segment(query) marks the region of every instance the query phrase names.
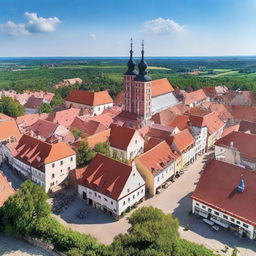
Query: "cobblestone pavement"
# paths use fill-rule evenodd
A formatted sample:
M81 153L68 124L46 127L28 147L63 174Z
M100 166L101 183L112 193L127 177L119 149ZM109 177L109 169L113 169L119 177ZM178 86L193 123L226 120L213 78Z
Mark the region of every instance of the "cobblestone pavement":
M230 232L224 230L217 232L211 229L211 227L201 221L201 219L189 213L191 209L191 194L197 183L203 166L206 160L207 155L199 157L196 162L187 168L184 174L160 194L153 197L143 202L139 207L146 206L152 206L160 208L166 213L170 213L180 221L180 227L179 229L181 237L196 243L203 244L209 248L216 251L224 255L230 255L232 250L231 249L225 254L220 251L224 249L225 244L231 247L237 246L240 251L242 256L256 256L256 243L247 239L240 239ZM96 238L103 243L110 244L115 236L121 233L125 233L129 227L127 220L125 217L118 221L87 205L81 199L76 199L64 213L60 216L54 216L65 225L73 229L83 233L89 234ZM89 213L87 220L79 220L76 216L77 212L82 208L86 208ZM184 225L189 224L191 230L187 231L184 231Z
M8 237L1 234L0 235L0 255L3 256L52 256L49 253L37 247L33 246L26 242L12 237Z

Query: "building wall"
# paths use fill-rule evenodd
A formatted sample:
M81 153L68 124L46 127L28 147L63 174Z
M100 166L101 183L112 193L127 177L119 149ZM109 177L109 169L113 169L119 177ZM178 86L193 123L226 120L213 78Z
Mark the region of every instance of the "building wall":
M33 114L38 113L38 109L25 108L25 112L28 114Z
M207 141L208 131L207 127L197 127L194 126L190 127L191 132L196 141L195 142L195 151L196 157L199 154L203 153L207 148Z
M249 223L241 220L231 215L224 212L218 210L214 208L200 202L194 199L192 201L192 212L195 214L199 213L198 212L198 210L204 214L210 214L219 221L220 221L226 224L226 223L231 224L231 223L237 225L240 229L245 231L248 233L248 237L251 239L252 239L256 238L255 227Z
M211 135L208 136L208 143L207 141L208 147L207 145L208 149L209 149L214 146L214 144L217 140L221 138L224 128L224 126Z
M110 146L109 148L110 152L110 156L114 158L125 159L127 159L127 151L123 150Z
M144 142L145 142L141 135L136 131L128 146L127 151L127 155L128 159L133 159L137 156L143 153L144 151Z
M241 163L240 158L240 152L236 149L232 147L223 147L215 145L214 152L215 150L215 159L226 162L232 164L239 164Z

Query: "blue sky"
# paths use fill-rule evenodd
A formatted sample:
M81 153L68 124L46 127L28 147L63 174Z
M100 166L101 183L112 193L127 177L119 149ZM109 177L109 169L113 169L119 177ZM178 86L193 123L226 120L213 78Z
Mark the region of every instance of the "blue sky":
M234 55L256 55L256 0L0 0L0 57L15 56L127 56L129 49L129 38L134 37L135 55L139 55L141 40L145 40L146 56L211 56Z

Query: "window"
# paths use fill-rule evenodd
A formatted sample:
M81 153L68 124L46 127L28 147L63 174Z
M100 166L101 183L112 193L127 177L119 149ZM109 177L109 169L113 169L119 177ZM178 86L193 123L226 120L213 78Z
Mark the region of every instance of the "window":
M95 193L94 193L96 197L97 195L96 191Z
M141 193L143 193L143 189L142 188Z
M216 215L219 215L219 212L214 211L215 216Z
M63 171L64 170L59 171L62 173Z
M53 169L55 167L55 163L53 163L52 165Z
M68 167L68 171L72 170L70 169L72 168Z
M228 219L228 216L224 215L223 216L224 219Z
M63 165L63 161L61 161L60 164Z
M98 198L101 198L100 194L99 196L98 194Z
M73 157L71 157L70 159L71 163L73 161Z
M138 197L139 195L139 190L137 193Z
M158 176L157 180L159 183L160 178Z
M208 212L212 212L212 209L208 208Z
M113 205L113 201L111 201L111 205Z
M130 189L127 189L127 193L131 192L130 191Z
M231 221L234 222L235 222L235 219L234 218L230 218Z
M125 201L123 201L123 205L125 205Z
M105 198L103 199L107 202L109 201Z
M130 198L128 198L129 203L130 202Z
M137 140L135 140L135 144L137 144Z
M196 203L197 206L199 206L199 203Z
M133 195L133 199L135 199L135 195Z
M52 179L55 178L55 174L53 172L52 177Z
M247 224L243 224L243 227L248 228L249 226Z
M240 221L236 221L237 224L241 224Z
M135 176L135 172L134 171L133 176Z
M203 209L207 209L206 208L203 204L202 207Z

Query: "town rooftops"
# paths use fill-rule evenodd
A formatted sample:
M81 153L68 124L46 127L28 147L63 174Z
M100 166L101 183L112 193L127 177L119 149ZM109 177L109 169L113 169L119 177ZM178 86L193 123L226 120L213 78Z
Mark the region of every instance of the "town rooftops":
M25 128L32 125L34 123L39 120L40 116L39 114L25 114L25 115L17 117L16 120L16 121L20 128L22 126L24 128Z
M35 97L36 96L31 96L31 98L30 96L24 106L26 108L35 109L39 109L40 106L43 102L43 98Z
M0 207L2 206L7 199L11 196L15 194L15 190L13 188L9 183L6 177L1 171L0 174Z
M155 146L150 149L146 152L137 157L135 160L136 163L140 163L150 171L154 176L158 174L163 170L172 162L176 160L179 156L179 155L174 153L171 149L169 145L164 141L162 141Z
M171 146L174 143L176 147L180 152L184 150L190 146L195 143L195 140L191 133L190 133L188 129L184 129L186 130L181 131L178 133L166 139L167 143Z
M232 106L230 111L233 117L239 120L244 120L252 122L256 122L256 107L242 106Z
M76 108L71 108L69 109L68 109L51 113L49 115L46 119L46 120L62 125L66 127L69 127L77 116L79 115L80 109Z
M256 174L249 170L221 161L210 159L207 163L196 188L193 193L192 198L198 201L229 215L233 216L243 221L248 222L255 226L256 224L256 206L255 202L256 188ZM238 192L237 189L241 179L242 175L245 184L245 188L243 192Z
M0 113L0 121L4 121L8 120L13 119L13 118L9 116L2 113Z
M98 153L86 168L83 174L83 176L80 180L80 184L100 193L105 195L115 200L118 200L121 193L132 171L132 166L123 163Z
M73 89L68 95L66 99L66 101L68 101L85 105L92 106L105 105L103 104L113 103L113 101L111 97L108 92L109 91L92 92L83 90L79 90Z
M111 126L110 139L109 137L110 146L114 147L119 149L126 150L129 145L131 140L135 134L136 132L136 130L132 128L116 126L117 125L113 125Z
M187 105L193 104L195 102L199 102L206 99L207 97L203 90L201 89L188 93L186 93L184 97L185 97L184 104Z
M10 138L11 137L16 137L20 135L20 132L15 120L11 119L12 120L3 120L5 121L0 120L0 141L3 141Z
M61 142L54 144L50 144L37 139L27 135L23 135L20 139L16 145L13 150L14 157L28 165L32 166L43 171L44 171L43 166L45 164L49 164L49 163L77 154L65 142Z
M154 80L151 82L152 86L152 97L154 97L165 94L175 91L174 90L172 86L169 82L167 78L163 78L163 79Z
M256 135L252 134L245 133L243 132L233 131L233 132L221 138L215 142L215 145L225 147L232 147L236 149L240 152L241 156L248 159L256 160Z
M254 134L256 134L256 124L255 122L245 121L242 120L240 123L239 131L246 132Z
M46 120L39 119L38 121L37 121L29 127L29 130L33 132L36 136L40 136L46 138L51 137L54 132L58 126L59 125Z

